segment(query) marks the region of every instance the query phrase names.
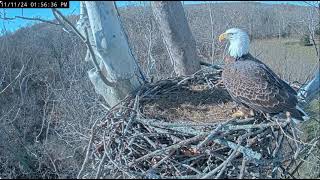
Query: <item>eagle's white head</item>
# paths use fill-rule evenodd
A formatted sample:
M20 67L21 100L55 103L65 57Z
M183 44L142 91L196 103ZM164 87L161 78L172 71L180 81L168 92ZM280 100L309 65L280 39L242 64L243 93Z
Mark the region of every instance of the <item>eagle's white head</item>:
M229 55L235 58L237 58L249 53L249 48L250 40L248 34L244 31L238 28L232 28L223 33L219 36L219 40L220 42L225 39L228 39L230 43L228 51Z

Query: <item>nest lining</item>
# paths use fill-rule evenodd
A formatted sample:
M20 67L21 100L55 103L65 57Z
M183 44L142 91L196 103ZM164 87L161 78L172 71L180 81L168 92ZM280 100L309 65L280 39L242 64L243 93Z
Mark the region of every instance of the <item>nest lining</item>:
M83 167L90 161L92 166L79 172L79 177L84 174L88 177L103 178L225 178L274 178L285 177L294 178L292 171L298 156L308 151L311 146L301 142L295 125L290 120L273 118L268 120L258 115L252 118L242 119L231 118L231 111L234 104L221 83L221 71L209 68L198 72L191 76L174 78L160 81L143 86L137 93L126 98L118 105L112 108L105 119L99 124L93 126L93 131L86 158Z
M226 91L226 90L218 87L214 87L210 88L206 85L200 84L196 84L185 87L186 86L179 86L176 90L155 96L148 100L149 99L144 100L142 107L142 113L149 118L160 119L167 121L178 121L207 122L222 121L231 118L231 114L234 104L231 100L231 98Z

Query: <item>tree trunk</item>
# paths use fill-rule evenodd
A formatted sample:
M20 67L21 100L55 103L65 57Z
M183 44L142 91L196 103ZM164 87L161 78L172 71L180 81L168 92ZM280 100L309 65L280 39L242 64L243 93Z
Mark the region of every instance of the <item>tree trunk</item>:
M163 39L168 51L174 70L177 75L189 75L194 73L200 69L200 64L199 59L196 52L196 44L188 24L183 7L180 1L152 1L151 6L155 19L162 34Z
M138 65L133 56L129 47L127 37L123 30L114 2L110 1L86 1L81 3L80 11L81 9L81 18L78 23L78 26L83 34L85 34L85 29L88 29L88 38L92 46L94 58L88 51L86 58L87 61L96 61L99 65L89 71L89 77L94 86L97 93L103 96L107 103L111 106L113 106L121 100L129 93L137 89L141 84L139 77L143 77ZM112 83L105 83L110 82Z
M319 68L318 68L315 73L315 74L313 78L307 85L300 89L300 91L298 93L298 97L299 97L305 101L305 103L307 103L309 102L319 95L320 89L320 72Z

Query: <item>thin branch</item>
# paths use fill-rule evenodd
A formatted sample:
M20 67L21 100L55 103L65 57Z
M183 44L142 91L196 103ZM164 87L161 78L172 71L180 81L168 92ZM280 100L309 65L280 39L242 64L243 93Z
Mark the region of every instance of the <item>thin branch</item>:
M203 179L207 179L211 177L218 171L226 165L231 161L232 161L232 160L235 156L237 152L237 150L233 150L232 154L228 157L229 158L213 170L208 173L200 178Z
M5 91L9 86L10 88L10 84L11 86L21 75L25 68L24 64L21 69L20 70L20 71L13 81L8 84L1 92L0 90L0 96L4 91L5 93Z
M98 119L97 119L92 126L91 131L91 136L88 144L87 147L86 155L80 170L77 176L77 180L78 178L79 180L82 173L83 172L89 158L90 149L93 142L94 137L95 133L96 124L98 121Z
M63 25L66 23L73 31L76 35L79 35L77 36L81 38L80 39L84 42L86 41L86 39L77 29L69 20L65 17L64 16L60 11L54 8L52 8L52 10L53 14L60 23L60 24L65 26L66 28L67 29L68 29L67 26Z
M128 165L130 166L128 167L132 167L131 166L147 159L153 156L160 154L164 152L173 150L177 149L181 147L197 141L204 137L202 136L204 135L200 135L193 137L182 141L176 144L170 146L166 148L160 149L157 150L152 152L137 159Z
M31 20L38 21L51 24L56 25L61 25L59 23L55 23L55 22L43 19L34 17L32 18L20 16L15 16L15 18L18 18L27 20Z
M0 19L5 20L11 20L20 19L29 20L38 21L50 24L57 25L61 25L61 24L53 22L53 21L43 19L35 17L30 18L32 17L17 16L16 16L14 17L0 17Z
M242 163L240 171L238 178L239 179L243 179L246 167L246 163L247 161L245 157L244 157L242 161Z
M100 174L101 170L102 165L103 167L103 163L104 163L107 156L107 153L104 152L102 159L100 161L97 172L95 178L95 179L99 179ZM104 130L103 137L104 143L105 141L105 132ZM105 152L107 150L105 149L106 147L104 144L103 147Z

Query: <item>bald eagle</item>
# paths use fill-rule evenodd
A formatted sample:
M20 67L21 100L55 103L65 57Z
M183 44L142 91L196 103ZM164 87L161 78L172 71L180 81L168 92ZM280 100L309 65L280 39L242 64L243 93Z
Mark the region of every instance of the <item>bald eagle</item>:
M289 112L292 119L296 122L302 121L308 119L307 115L302 109L298 107L297 92L284 81L279 78L268 66L254 57L249 52L249 48L250 40L248 34L243 30L236 28L231 28L219 36L219 40L220 42L225 39L229 40L229 44L228 53L224 60L225 62L225 66L222 75L222 80L227 90L236 103L242 104L256 111L272 115Z

